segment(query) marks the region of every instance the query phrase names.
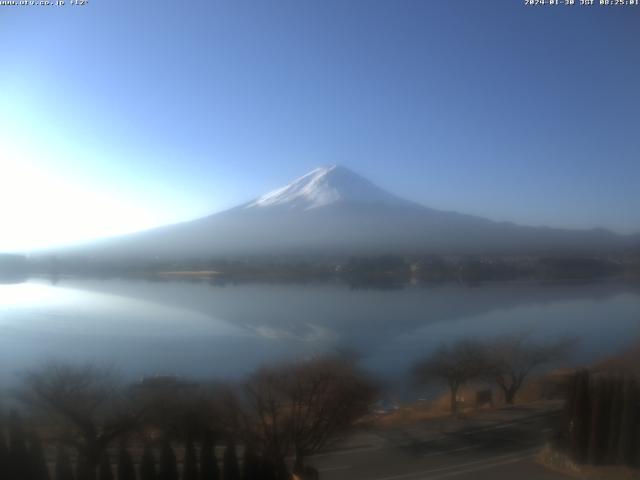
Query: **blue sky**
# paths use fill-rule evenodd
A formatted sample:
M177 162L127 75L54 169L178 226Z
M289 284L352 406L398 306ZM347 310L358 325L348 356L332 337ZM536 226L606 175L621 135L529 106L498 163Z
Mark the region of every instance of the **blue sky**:
M526 7L520 0L476 1L383 0L163 1L91 0L87 6L43 7L0 7L0 216L4 224L0 250L14 250L88 239L192 218L238 204L287 182L318 165L338 163L351 168L393 192L428 205L526 224L589 228L600 226L623 232L640 232L640 50L638 46L640 7Z

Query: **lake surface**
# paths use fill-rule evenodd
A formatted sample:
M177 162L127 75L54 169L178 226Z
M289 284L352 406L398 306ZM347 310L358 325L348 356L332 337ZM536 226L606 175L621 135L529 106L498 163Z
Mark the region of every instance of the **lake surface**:
M620 283L569 284L490 284L474 287L451 284L426 287L411 286L396 290L355 290L341 284L288 285L256 284L216 286L207 283L64 279L54 284L46 280L0 285L0 383L13 383L20 371L51 359L86 361L112 365L131 378L157 374L174 374L200 378L213 376L225 379L237 379L265 363L339 349L355 350L362 355L362 364L404 395L408 370L413 362L446 341L462 337L485 337L499 334L528 332L539 339L570 335L580 338L570 362L590 362L630 347L640 337L640 286Z

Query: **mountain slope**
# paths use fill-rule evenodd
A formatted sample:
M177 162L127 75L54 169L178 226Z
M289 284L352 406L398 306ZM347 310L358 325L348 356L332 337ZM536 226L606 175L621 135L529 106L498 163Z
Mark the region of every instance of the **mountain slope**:
M500 223L464 214L435 210L403 199L385 191L345 167L332 166L318 168L287 185L232 209L197 220L159 228L149 231L108 240L90 246L87 251L96 256L131 256L176 258L256 254L340 254L344 255L386 253L492 254L527 254L616 252L640 244L639 236L622 236L602 229L583 231L517 226L511 223Z

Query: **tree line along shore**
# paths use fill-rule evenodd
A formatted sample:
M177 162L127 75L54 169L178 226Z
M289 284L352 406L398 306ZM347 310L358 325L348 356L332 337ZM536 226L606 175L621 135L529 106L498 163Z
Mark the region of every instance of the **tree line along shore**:
M208 280L212 282L257 281L325 281L339 279L353 285L388 285L417 282L442 282L453 281L471 283L487 281L539 280L547 281L566 280L585 280L607 278L640 278L640 254L599 256L567 255L517 256L501 255L394 255L354 256L343 257L295 255L171 260L153 259L102 259L84 256L32 256L0 254L0 277L12 278L25 278L31 275L64 276L116 277L161 280L173 279L192 280Z

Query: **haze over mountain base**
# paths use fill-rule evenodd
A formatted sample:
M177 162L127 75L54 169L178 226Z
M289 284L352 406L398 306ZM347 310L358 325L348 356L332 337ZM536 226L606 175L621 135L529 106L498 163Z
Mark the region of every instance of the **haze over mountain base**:
M239 206L201 219L101 241L73 249L65 249L65 253L80 253L98 257L187 258L233 255L333 254L338 255L371 254L448 254L455 255L478 254L507 255L590 254L620 253L640 247L640 235L619 235L603 229L585 230L570 230L521 226L506 222L495 222L484 218L429 208L401 198L378 187L359 175L343 167L331 166L318 168L287 185Z

